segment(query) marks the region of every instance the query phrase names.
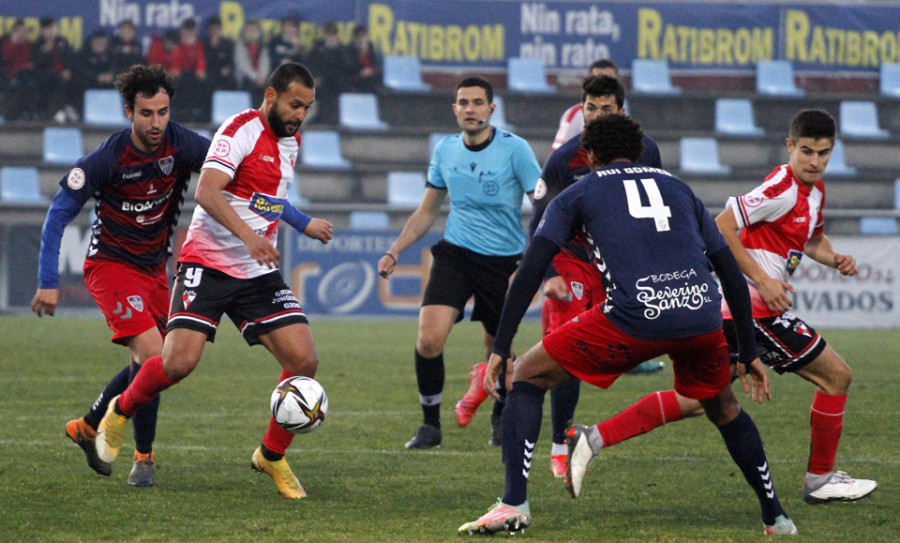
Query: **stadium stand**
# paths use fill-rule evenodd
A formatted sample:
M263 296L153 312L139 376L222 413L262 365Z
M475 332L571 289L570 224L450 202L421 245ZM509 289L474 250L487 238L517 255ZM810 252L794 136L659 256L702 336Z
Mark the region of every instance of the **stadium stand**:
M352 130L375 131L385 131L389 128L388 124L381 120L378 109L378 99L376 95L371 93L342 93L339 98L339 123L342 128Z
M424 173L417 171L390 171L387 177L387 200L388 204L410 208L415 208L421 203L425 188L425 183L426 179Z
M864 100L849 100L840 102L840 110L839 117L840 127L839 131L842 137L863 138L886 139L890 137L889 131L880 128L876 104L872 101Z
M248 91L234 90L217 90L212 93L211 103L212 123L216 128L231 116L252 107L251 95Z
M32 166L5 166L0 169L0 201L5 204L29 204L44 203L48 200L40 192L38 169Z
M84 155L81 130L76 127L45 127L43 130L42 142L43 156L43 161L48 164L57 165L70 166L76 161Z
M421 68L418 57L410 56L386 55L383 60L384 71L383 74L383 83L385 87L391 90L402 92L426 92L432 89L431 85L422 81Z
M886 62L881 64L879 71L879 80L880 84L879 88L881 96L892 98L900 98L900 63L894 63Z
M86 125L102 127L126 127L130 124L124 113L123 103L119 94L116 90L108 89L87 89L84 93L84 113L83 120Z
M727 175L731 173L731 168L720 163L718 144L714 138L708 137L685 137L680 139L680 170L686 174L707 175Z
M736 98L718 98L715 103L715 130L717 134L733 136L760 136L764 134L764 130L756 125L753 114L753 107L750 99Z
M671 81L668 64L665 60L636 59L632 63L632 86L634 91L640 93L663 95L678 95L682 93L682 89L673 85Z
M547 94L555 92L555 88L547 82L545 69L541 61L535 58L530 58L510 57L507 62L508 78L508 86L509 90L517 92L526 93Z
M344 158L341 153L340 134L335 131L307 131L302 133L301 158L302 166L313 168L336 169L346 170L351 168L351 163Z
M783 96L803 97L807 93L802 89L797 87L794 80L794 73L792 65L789 61L777 60L771 61L762 61L757 63L756 80L756 91L761 94Z
M382 211L374 211L352 210L349 216L349 227L355 229L387 229L389 226L389 217L387 213Z

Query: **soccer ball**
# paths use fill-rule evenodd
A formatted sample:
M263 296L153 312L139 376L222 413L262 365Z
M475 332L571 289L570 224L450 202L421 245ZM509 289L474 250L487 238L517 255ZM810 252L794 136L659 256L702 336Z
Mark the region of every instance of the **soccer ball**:
M298 434L310 432L320 426L324 419L328 408L328 399L322 386L312 378L299 376L295 376L283 380L276 388L271 395L270 404L272 415L277 423L287 431Z

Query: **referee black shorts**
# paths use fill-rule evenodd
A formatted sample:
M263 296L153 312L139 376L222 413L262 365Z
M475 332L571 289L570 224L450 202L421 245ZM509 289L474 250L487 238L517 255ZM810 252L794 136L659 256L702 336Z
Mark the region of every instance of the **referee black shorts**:
M425 291L422 306L433 305L442 305L456 308L459 312L458 322L463 319L465 306L469 299L474 296L475 303L470 320L481 321L488 334L495 335L499 324L499 320L509 283L509 278L515 271L521 259L521 254L506 256L487 256L452 244L443 240L431 247L433 259L430 275Z

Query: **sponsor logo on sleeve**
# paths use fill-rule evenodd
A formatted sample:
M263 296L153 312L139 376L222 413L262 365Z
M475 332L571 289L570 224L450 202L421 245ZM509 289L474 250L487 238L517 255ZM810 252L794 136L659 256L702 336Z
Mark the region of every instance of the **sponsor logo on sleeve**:
M262 217L270 221L275 221L279 219L283 212L286 201L272 196L258 193L254 193L250 199L249 206L252 211Z
M218 139L214 146L214 155L218 157L226 157L231 153L230 147L230 143L223 139Z
M536 183L533 195L534 201L542 198L546 195L547 187L545 181L540 177Z
M787 256L786 261L786 269L789 275L793 275L802 260L803 254L801 251L794 250L790 250Z

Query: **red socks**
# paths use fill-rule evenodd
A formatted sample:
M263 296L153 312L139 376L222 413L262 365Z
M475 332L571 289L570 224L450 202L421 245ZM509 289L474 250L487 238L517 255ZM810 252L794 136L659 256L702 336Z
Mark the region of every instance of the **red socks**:
M121 395L118 401L119 410L127 417L131 417L137 409L148 403L162 391L177 383L169 378L165 373L163 369L161 356L156 356L148 359L143 363L141 369L136 373L133 381Z
M847 395L830 395L816 391L811 407L810 421L811 433L811 440L808 472L814 474L827 474L833 471L836 454L842 430L842 421Z
M268 427L262 443L265 448L272 452L283 456L291 443L294 435L280 427L275 421L273 417L270 417ZM293 376L283 369L278 382Z
M677 396L674 390L654 392L642 398L623 411L596 425L604 442L603 446L608 447L652 430L667 423L681 420L684 416L678 403Z

